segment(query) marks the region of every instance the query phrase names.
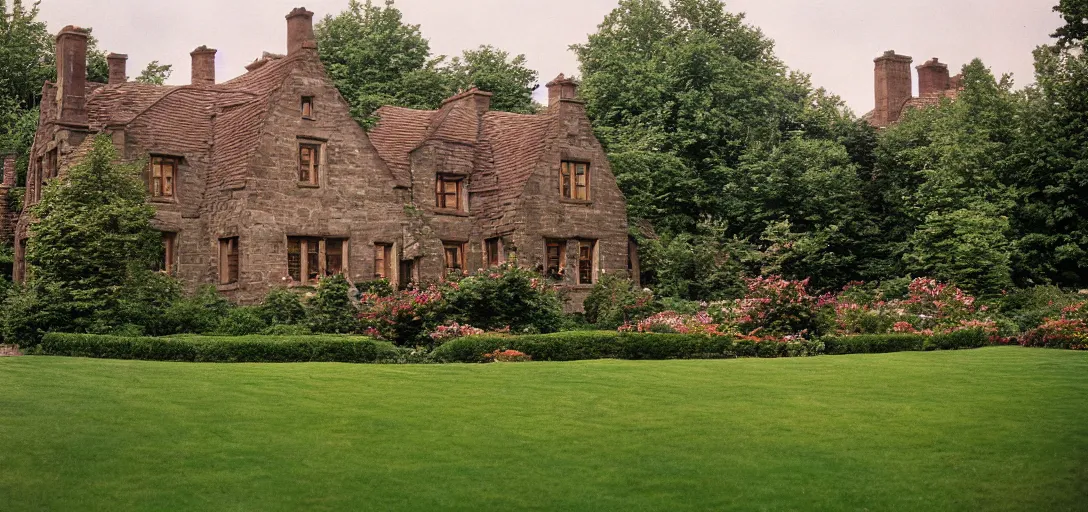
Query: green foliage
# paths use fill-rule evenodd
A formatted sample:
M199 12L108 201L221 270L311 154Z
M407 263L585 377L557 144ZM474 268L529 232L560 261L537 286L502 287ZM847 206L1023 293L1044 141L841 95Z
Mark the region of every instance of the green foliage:
M991 344L990 337L983 329L964 329L955 331L943 333L939 333L929 337L926 341L923 348L928 351L933 350L955 350L977 348L987 346Z
M705 220L700 222L695 233L664 234L659 238L643 238L639 240L640 256L644 279L654 284L653 288L658 296L691 300L720 300L742 296L745 289L744 277L759 272L753 266L758 263L758 250L745 240L729 237L726 226L720 222Z
M1002 314L1007 316L1018 326L1019 330L1026 331L1040 325L1047 319L1056 319L1060 317L1062 309L1085 300L1085 295L1065 291L1055 286L1037 286L1025 289L1012 291L1000 298L997 302L997 307Z
M171 333L188 333L199 334L213 332L234 306L231 302L217 292L214 286L208 285L199 288L195 294L187 296L173 302L164 314L166 323L171 326Z
M232 363L239 362L259 363L286 362L325 362L370 363L398 358L399 350L388 343L361 337L321 336L246 336L234 337L190 336L163 338L51 333L45 336L35 353L42 355L168 361Z
M563 323L562 303L557 293L542 283L539 274L511 263L490 271L458 280L443 294L448 307L447 318L485 330L495 330L507 328L516 333L547 333L557 331Z
M1010 245L1006 236L1009 226L1006 218L996 216L983 210L961 209L945 214L935 212L928 215L909 240L910 251L903 256L907 269L915 275L933 276L939 280L953 282L972 292L980 294L994 294L1012 287L1010 260Z
M537 81L538 75L536 71L527 67L526 57L522 55L511 57L509 53L489 45L483 45L474 50L465 50L462 56L453 58L449 64L442 69L453 90L465 90L475 87L493 94L490 108L494 110L521 113L534 113L537 109L532 100L533 91L538 87Z
M483 355L498 350L512 349L528 354L535 361L569 361L607 358L641 360L680 359L714 359L744 357L785 357L814 356L823 352L823 343L808 341L759 343L748 341L736 341L730 338L699 335L648 333L621 333L613 331L584 331L537 335L510 336L490 335L473 336L455 339L435 349L431 357L440 362L483 362Z
M917 334L865 334L861 335L841 336L828 336L821 339L825 346L826 353L832 355L868 353L884 353L908 351L921 351L925 345L926 336Z
M263 322L269 326L284 325L293 325L303 323L306 315L306 310L299 294L285 288L274 288L267 294L258 311Z
M124 292L118 303L118 317L115 324L138 326L139 334L156 336L174 333L176 328L168 312L181 297L181 285L176 279L164 273L145 270L135 270L123 286Z
M618 274L605 274L600 277L590 293L584 301L585 318L587 322L603 329L614 329L620 326L646 317L653 313L656 309L652 293L639 289L630 279Z
M142 70L140 74L135 80L137 82L158 85L163 85L168 78L172 75L172 64L160 64L158 60L153 60Z
M351 284L340 274L323 278L316 288L315 295L306 302L306 324L314 333L345 334L359 332L361 325L358 319L358 309L349 294Z
M221 320L214 334L229 336L242 336L260 334L266 331L269 327L269 323L265 321L265 311L263 307L236 307L229 310Z

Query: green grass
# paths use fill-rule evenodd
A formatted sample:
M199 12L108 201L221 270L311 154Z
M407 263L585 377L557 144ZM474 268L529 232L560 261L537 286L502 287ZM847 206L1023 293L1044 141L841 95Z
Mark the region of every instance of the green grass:
M1004 347L965 351L762 360L540 363L496 365L193 364L36 357L0 358L0 510L512 510L1088 510L1088 353Z

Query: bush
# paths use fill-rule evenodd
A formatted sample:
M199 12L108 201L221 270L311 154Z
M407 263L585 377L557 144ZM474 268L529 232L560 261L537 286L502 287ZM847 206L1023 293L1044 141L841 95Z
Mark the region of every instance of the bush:
M614 329L622 325L638 321L649 316L655 312L655 306L652 293L637 288L631 280L617 274L603 274L583 303L586 321L603 329Z
M1020 337L1019 341L1022 346L1030 347L1055 348L1078 350L1088 350L1088 322L1080 319L1067 319L1047 320L1046 322L1034 329L1030 330Z
M207 336L183 336L162 338L56 333L48 333L34 353L41 355L190 362L329 362L370 363L400 358L400 351L388 343L361 337L321 336L278 337L272 336L217 337Z
M165 310L165 323L170 326L170 333L188 333L199 334L212 332L217 329L230 310L234 307L232 303L217 292L214 286L203 286L194 295L182 298L176 301Z
M509 263L450 283L444 295L448 308L449 320L471 325L486 330L496 330L508 328L515 333L546 333L558 331L564 320L562 303L554 287L549 285L535 272Z
M926 337L918 334L864 334L866 335L830 336L821 338L825 345L825 353L834 355L868 353L884 353L908 351L922 351L925 345Z
M768 342L736 341L729 337L696 335L648 333L621 333L613 331L584 331L536 335L512 336L490 335L472 336L453 340L436 349L432 354L434 360L440 362L484 362L486 354L504 350L514 350L527 354L535 361L569 361L613 358L633 360L704 359L746 357L778 357L819 355L823 350L823 343L801 340L790 342Z
M982 328L971 328L936 334L927 339L924 346L924 350L958 350L963 349L978 348L990 345L993 340L991 333Z
M1049 318L1057 318L1061 315L1062 309L1085 300L1084 296L1070 292L1066 292L1055 286L1037 286L1013 291L1002 297L997 303L1001 312L1017 324L1021 331L1028 331L1041 325Z
M261 307L237 307L230 310L222 319L219 325L215 331L215 334L230 336L239 336L259 334L263 333L269 326L262 314L263 311Z
M259 308L259 313L264 323L270 326L281 325L293 325L303 323L307 314L300 296L296 293L285 288L273 288L266 296Z
M306 323L311 330L316 333L336 333L340 334L355 333L361 331L361 325L357 317L358 311L349 293L351 286L345 277L339 274L324 278L319 283L316 289L316 293L306 302Z
M126 329L131 330L133 326L138 326L140 335L160 336L174 333L174 327L169 320L166 312L181 296L181 286L177 279L161 272L144 271L133 273L126 283L124 292L119 299L118 317L112 321L127 325Z

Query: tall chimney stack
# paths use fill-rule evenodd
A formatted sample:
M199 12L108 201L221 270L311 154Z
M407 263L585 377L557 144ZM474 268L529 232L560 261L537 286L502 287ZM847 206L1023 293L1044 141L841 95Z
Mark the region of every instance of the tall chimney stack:
M191 52L191 84L197 86L215 85L215 57L217 50L202 45Z
M947 65L938 61L938 58L934 58L917 67L919 79L919 96L936 93L940 93L950 88L950 73Z
M307 10L303 7L294 8L286 17L287 23L287 43L288 55L291 55L303 49L317 49L316 38L314 33L312 20L314 13Z
M87 55L88 33L83 29L70 25L63 28L56 37L57 95L56 100L58 104L59 121L63 123L82 125L88 124L88 115L86 107Z
M8 187L11 188L16 186L16 155L12 154L8 154L3 157L2 177L2 181L0 181L0 186Z
M127 82L127 72L126 68L128 56L124 54L110 53L107 58L109 73L109 84L113 85Z
M577 99L577 91L578 83L571 79L567 78L561 73L552 81L546 84L548 91L549 101L548 106L550 107L558 104L560 100L569 99Z
M897 121L907 100L912 97L912 74L910 66L912 58L908 56L899 55L892 51L887 51L882 56L875 59L875 95L876 105L871 122L878 127L885 127Z

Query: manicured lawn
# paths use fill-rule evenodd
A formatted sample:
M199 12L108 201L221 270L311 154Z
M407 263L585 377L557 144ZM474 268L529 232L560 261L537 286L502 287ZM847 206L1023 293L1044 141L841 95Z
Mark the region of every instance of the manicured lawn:
M324 364L239 365L143 362L34 357L0 358L0 510L523 510L1088 510L1088 353L1007 347L954 352L822 357L806 359L644 362L609 361L481 365L403 366Z

